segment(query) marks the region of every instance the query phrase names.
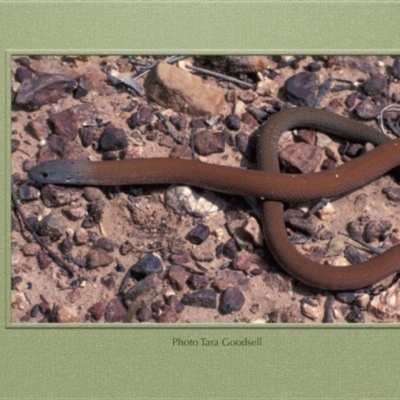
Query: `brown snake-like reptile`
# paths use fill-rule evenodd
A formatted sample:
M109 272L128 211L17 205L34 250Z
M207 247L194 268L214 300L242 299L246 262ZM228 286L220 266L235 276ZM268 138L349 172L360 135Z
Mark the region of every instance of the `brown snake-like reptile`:
M266 244L280 266L297 279L313 287L331 290L350 290L366 287L400 270L400 245L392 247L382 254L362 263L346 267L337 267L321 265L310 260L298 252L290 242L286 232L284 222L282 201L300 202L308 200L341 195L356 189L374 180L400 164L400 139L392 140L380 132L359 122L325 111L304 107L300 107L279 112L269 119L260 129L257 158L258 170L251 170L207 164L199 161L165 158L136 159L130 160L95 162L80 160L58 160L43 162L29 171L29 178L41 184L98 185L103 186L157 184L185 184L230 194L263 197L262 210L262 222ZM361 143L369 142L379 147L335 169L309 174L284 174L279 172L278 151L278 139L282 133L293 128L310 128L319 130Z

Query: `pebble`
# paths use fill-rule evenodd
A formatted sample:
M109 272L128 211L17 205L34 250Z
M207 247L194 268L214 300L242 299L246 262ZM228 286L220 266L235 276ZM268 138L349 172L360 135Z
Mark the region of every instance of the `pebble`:
M63 305L60 305L56 306L55 316L55 320L59 323L72 323L77 321L77 314L76 310L70 307L67 307Z
M392 225L390 221L385 220L380 222L376 221L371 221L366 224L364 231L364 240L368 243L370 243L376 240L379 240L381 236L385 233L390 229L391 229Z
M352 221L347 224L346 229L349 234L351 237L356 239L361 240L363 235L364 225L362 222L358 221Z
M164 307L160 316L158 317L157 322L162 323L173 323L177 322L179 318L177 314L176 310L169 306L164 306Z
M227 204L222 198L213 192L207 191L199 192L187 186L170 186L165 193L165 202L167 206L171 208L179 215L186 213L198 217L203 218L217 212L225 209Z
M137 280L141 280L152 274L156 274L159 275L163 272L164 268L161 259L150 252L137 262L132 268L132 276Z
M43 201L46 207L57 207L65 205L77 200L82 194L82 190L78 188L71 187L59 186L51 184L46 185L41 189Z
M361 323L365 322L365 316L363 312L357 307L356 307L350 311L346 316L345 318L347 322L352 323Z
M231 259L233 259L236 255L238 253L238 249L235 240L232 238L231 238L223 245L223 249L222 251L223 255Z
M374 75L373 75L365 81L362 87L365 93L369 96L373 97L381 94L384 92L386 85L386 80L384 76L380 74L376 74Z
M264 241L262 229L256 218L252 217L249 217L245 223L243 228L245 233L247 233L251 238L254 244L260 247L262 247Z
M65 216L72 221L76 221L83 218L87 213L86 208L83 206L80 206L76 207L71 207L67 209L63 209L62 211Z
M133 248L133 246L131 242L127 240L122 244L121 245L119 251L122 256L124 256L130 252Z
M74 99L78 100L87 95L91 89L90 85L85 75L83 75L76 77L76 78L78 85L78 87L73 91L73 95Z
M301 172L305 174L315 172L316 168L320 165L324 154L324 150L317 146L310 145L306 143L295 143L290 145L289 145L283 150L279 154L279 158L284 167L290 171L288 172Z
M127 146L128 143L126 134L124 130L118 128L111 124L104 129L99 139L99 146L102 151L111 151L120 150Z
M252 264L253 259L253 255L245 250L242 250L237 253L232 261L232 268L236 270L248 270Z
M189 278L187 282L190 287L195 290L203 289L207 287L209 282L209 279L204 275L192 274Z
M297 74L293 76L286 80L284 87L286 96L291 103L298 106L304 106L313 107L315 104L315 99L316 97L315 92L317 88L317 81L316 76L313 72L305 71Z
M104 316L106 322L122 322L125 317L127 312L120 298L116 297L108 302L105 309Z
M334 296L330 295L328 295L324 304L324 313L322 321L324 323L332 323L334 322L333 311L333 305L335 300Z
M309 235L313 235L317 232L319 225L319 221L317 217L313 215L311 215L305 218L304 214L306 214L301 210L291 209L287 209L284 214L285 222L293 229L301 231Z
M89 234L87 230L83 228L79 228L75 231L74 236L74 242L78 245L82 245L88 242L89 238Z
M64 110L60 112L49 115L49 120L54 128L54 131L57 135L70 141L74 141L78 135L80 128L85 125L96 125L96 118L99 114L97 108L92 103L84 103Z
M103 210L105 206L105 202L100 200L94 200L88 207L88 214L91 216L94 223L99 223L103 214Z
M250 113L246 112L241 115L241 120L244 125L248 125L246 126L250 129L255 129L259 127L259 125L257 121Z
M217 309L217 296L215 291L211 289L202 289L195 292L188 294L184 295L181 300L181 303L188 306L202 307L204 308Z
M65 232L65 228L61 220L57 217L51 213L42 219L38 224L37 232L41 236L48 236L51 241L55 241L59 239Z
M357 98L357 94L354 92L347 96L347 98L345 100L345 104L347 108L353 108L355 106Z
M115 247L114 244L114 243L111 239L103 237L97 240L95 244L95 248L100 248L109 253L113 252Z
M239 98L241 100L245 103L252 103L258 96L256 92L251 89L249 89L240 93Z
M178 290L182 290L185 286L186 281L187 281L190 276L190 273L184 268L178 265L172 265L169 270L167 275L168 279L173 287Z
M115 288L116 286L116 281L114 277L115 276L109 276L105 277L102 277L100 280L101 284L106 288L109 290L111 290Z
M367 309L370 301L370 297L369 295L365 293L357 296L355 304L360 308L360 309L365 310Z
M245 302L245 298L241 290L235 287L229 287L221 294L220 303L220 311L224 314L230 314L241 310Z
M210 130L204 130L195 132L194 141L194 146L198 154L205 156L216 153L222 153L225 149L225 145L229 135L226 131L219 131L215 132Z
M92 305L88 310L88 311L94 320L99 321L102 317L104 313L106 308L104 303L100 301Z
M341 254L344 248L344 241L339 237L334 236L330 241L327 250L326 249L325 257L332 257L337 256Z
M382 107L381 105L377 104L372 100L369 98L367 98L357 105L354 110L356 115L361 119L364 120L371 120L377 118L380 114Z
M28 123L28 128L33 137L39 141L48 137L52 132L49 126L48 121L48 116L45 114L39 116L33 120Z
M33 256L37 255L40 251L41 250L41 246L39 244L35 243L26 243L22 248L22 253L26 256Z
M101 249L94 249L89 251L86 257L86 267L89 269L93 269L99 267L105 267L111 264L114 260L114 258L105 251Z
M210 228L206 225L200 223L188 233L187 237L190 242L197 245L202 243L209 237L210 233Z
M238 131L240 129L241 125L241 120L238 114L231 114L226 117L225 122L227 128L234 131Z
M77 88L77 82L75 79L59 74L41 74L36 77L29 79L24 79L20 86L15 99L15 104L32 109L36 109L46 104L55 103L61 98L68 96L71 92Z
M139 310L136 317L139 322L146 322L151 320L152 318L153 313L151 309L149 307L145 306L144 306L139 309Z
M85 186L83 190L83 196L87 201L92 202L97 200L101 200L104 196L102 190L96 187Z
M147 98L166 108L170 108L177 112L181 112L196 117L207 115L218 115L225 103L224 98L224 92L220 89L210 85L206 86L203 82L201 78L193 74L174 65L171 65L164 61L160 61L150 72L145 79L144 86L146 92Z
M11 285L12 290L16 290L19 291L19 287L18 286L22 281L23 280L22 277L18 276L16 276L12 278Z
M322 308L320 308L318 302L313 299L309 298L303 298L300 302L300 310L303 315L312 320L318 320L322 318Z
M351 292L339 292L338 294L337 292L336 299L339 301L346 304L352 304L356 301L356 297L355 293Z
M184 116L177 114L173 114L175 115L171 115L169 121L170 119L171 124L178 130L180 131L184 131L186 128L188 124L187 118Z
M400 80L400 59L398 58L397 58L393 61L392 70L392 74L394 78Z
M368 204L368 194L367 196L364 192L363 194L357 195L356 200L355 198L354 204L355 208L360 211L364 211L366 208Z
M128 125L131 129L134 129L143 125L150 124L153 118L154 114L154 112L152 108L147 106L141 105L139 107L137 112L133 113L127 121Z
M192 249L190 253L192 257L193 258L198 261L209 262L211 262L215 257L215 244L214 240L211 240L211 239L204 242Z
M74 245L70 238L64 238L66 239L62 240L59 246L60 251L65 255L66 255L70 254L74 246Z
M40 251L37 255L37 259L39 268L42 270L46 269L51 264L52 260L52 258L47 254L43 251Z
M343 252L344 255L347 260L353 265L365 262L368 259L366 255L362 254L356 247L349 245L347 246L346 246Z
M184 306L178 299L175 295L171 295L169 296L168 296L166 304L176 311L177 313L181 313L184 309L185 308Z
M30 185L26 184L23 184L19 187L18 192L18 197L20 201L29 201L36 200L40 198L40 191L36 188Z
M309 130L301 129L295 137L296 139L309 145L314 146L316 142L316 132L312 130Z
M383 188L382 191L387 197L388 199L393 201L398 202L400 201L400 188L396 187L386 187L388 188Z

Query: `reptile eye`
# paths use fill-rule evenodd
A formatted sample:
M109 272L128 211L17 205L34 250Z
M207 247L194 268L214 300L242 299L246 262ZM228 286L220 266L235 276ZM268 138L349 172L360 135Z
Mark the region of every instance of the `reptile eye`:
M42 177L44 178L48 178L48 173L44 172L43 174L42 172Z

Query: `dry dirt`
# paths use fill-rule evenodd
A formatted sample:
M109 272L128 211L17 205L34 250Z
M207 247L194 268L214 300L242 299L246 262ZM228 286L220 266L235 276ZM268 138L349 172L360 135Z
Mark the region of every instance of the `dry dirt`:
M230 224L241 234L241 228L253 213L242 197L217 194L228 203L227 210L214 213L205 218L177 214L164 206L164 195L167 185L144 187L134 199L138 212L139 225L128 208L133 198L122 188L102 188L105 207L101 222L90 229L97 238L104 237L112 239L116 248L111 254L115 260L109 266L90 270L73 266L77 274L72 279L53 261L47 269L39 269L36 256L24 256L21 250L32 237L16 223L11 235L12 247L12 278L18 281L12 292L12 322L52 322L52 316L31 312L35 306L47 302L51 309L61 309L64 316L58 318L58 322L96 322L87 310L94 304L100 302L106 307L111 300L116 298L119 286L127 270L152 249L161 257L164 268L162 288L150 301L154 303L174 293L178 299L194 290L187 285L181 290L173 289L165 276L170 266L171 249L182 249L191 252L195 246L186 239L186 234L201 221L210 227L211 235L207 240L214 247L227 242L231 237L225 227L228 212L235 217ZM393 277L378 285L382 289L357 291L348 305L334 293L310 288L294 279L281 270L269 256L266 249L255 244L248 237L244 237L246 248L255 253L250 270L263 269L260 275L233 270L228 257L214 255L211 262L200 261L212 288L215 277L224 276L243 292L246 301L240 311L224 315L217 309L187 306L177 315L180 323L261 323L276 322L319 323L326 320L338 323L354 320L358 322L397 322L398 306L394 305L386 315L379 315L371 309L370 301L391 284ZM106 69L112 67L133 77L135 73L127 58L112 56L69 57L49 56L31 59L30 66L38 73L55 73L74 77L85 75L91 87L90 92L79 101L68 95L54 104L47 104L33 111L13 106L12 138L20 141L19 147L12 155L12 174L19 174L21 181L28 178L22 164L27 160L36 160L40 142L31 136L27 127L30 122L43 115L47 116L81 103L93 103L100 110L102 121L109 121L130 134L126 121L134 111L122 111L134 100L142 104L146 101L126 89L114 87L106 82ZM205 83L235 94L233 102L227 102L219 122L210 129L216 130L222 127L233 137L238 133L225 128L223 121L236 108L241 116L247 106L260 107L265 105L271 108L271 103L276 100L287 102L276 89L281 89L286 79L299 72L313 60L323 66L316 74L320 84L330 77L355 81L369 78L370 74L346 62L336 62L330 67L328 57L307 57L299 61L297 70L290 66L278 68L275 60L270 59L270 69L278 73L270 83L275 90L271 95L257 95L253 101L240 107L239 96L248 89L208 76L201 76ZM326 220L319 221L326 229L335 233L346 230L346 225L363 215L372 220L389 220L392 224L391 233L395 236L400 225L398 204L388 200L381 188L396 186L391 176L384 176L367 186L333 202L334 213ZM39 198L20 204L26 216L40 217L51 212L68 226L67 233L57 242L49 244L52 249L60 254L58 243L81 226L83 220L69 221L61 211L70 206L47 209ZM233 166L253 166L231 145L225 145L225 151L203 158L205 162ZM142 135L136 144L143 157L168 157L171 149L160 145L158 140L146 140L146 126L140 128ZM351 91L329 92L321 102L321 107L334 107L339 114L348 115L350 111L344 104ZM392 57L364 57L365 62L385 76L393 63ZM73 247L72 255L83 261L93 242ZM327 248L329 240L297 245L298 250L307 253L308 247L316 245ZM133 249L126 255L120 255L119 248L127 239L132 243ZM256 128L242 123L239 131L249 136ZM343 255L323 259L339 265L346 261ZM355 199L361 194L366 195L366 202L360 210ZM155 322L161 312L153 303L153 314L149 322ZM89 146L90 159L101 160L101 155ZM167 118L176 112L155 105ZM87 201L81 197L71 205L87 207ZM186 265L196 271L200 271L192 257ZM155 61L152 57L139 56L135 58L145 63ZM354 244L362 253L369 254L361 246L343 237L344 242ZM20 85L13 77L12 88L15 93ZM391 91L399 91L400 85L396 82L391 85ZM14 73L20 64L14 59L12 67ZM125 266L125 272L118 272L117 263ZM191 135L188 127L178 135ZM193 57L188 57L183 63L193 64ZM376 120L364 122L378 128ZM128 287L134 285L133 280L129 280ZM106 322L103 315L98 322ZM144 76L137 81L143 84ZM371 243L377 247L382 243Z

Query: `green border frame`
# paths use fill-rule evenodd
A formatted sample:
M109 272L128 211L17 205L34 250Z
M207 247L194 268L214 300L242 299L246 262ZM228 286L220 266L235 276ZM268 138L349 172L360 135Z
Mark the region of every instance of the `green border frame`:
M110 325L68 325L10 324L10 313L10 56L14 54L157 54L400 54L400 45L398 40L400 1L291 1L115 1L0 1L0 77L4 83L0 88L0 131L4 140L1 148L0 181L4 196L0 199L2 223L0 253L5 274L0 274L0 298L4 299L4 307L0 307L0 399L65 399L118 399L122 398L155 399L400 399L399 366L399 325L311 325L225 325L133 326L124 324ZM262 347L240 347L172 346L172 339L178 337L183 340L220 339L262 338Z

